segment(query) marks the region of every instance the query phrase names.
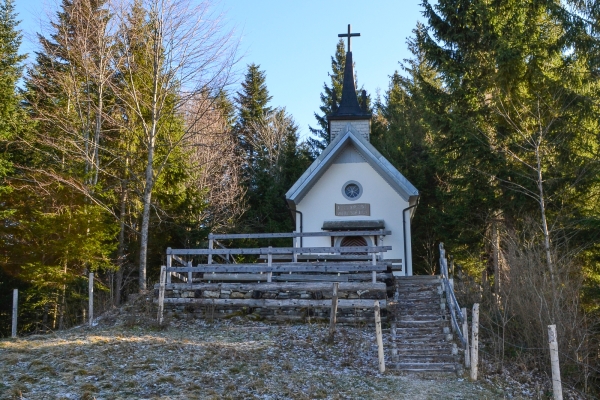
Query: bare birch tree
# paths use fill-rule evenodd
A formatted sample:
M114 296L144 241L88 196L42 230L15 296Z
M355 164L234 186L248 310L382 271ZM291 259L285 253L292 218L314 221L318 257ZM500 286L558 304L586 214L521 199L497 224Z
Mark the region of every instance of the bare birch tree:
M204 95L199 95L190 100L186 108L185 119L189 131L197 133L188 138L183 146L191 149L190 166L193 172L190 184L196 185L206 195L205 199L206 207L204 215L198 215L198 223L217 231L230 227L245 210L243 198L245 190L242 184L241 157L236 150L237 143L233 134L231 126L223 109L224 104L215 104L214 100ZM197 118L198 109L209 109L201 120Z
M280 164L280 159L284 152L286 145L289 140L290 129L293 129L294 123L291 117L285 113L285 109L277 109L270 112L262 119L255 121L251 121L250 126L251 130L254 134L248 136L247 140L251 146L258 155L257 157L262 161L261 166L269 171L274 172L275 167Z
M127 4L118 12L123 60L117 66L121 81L114 89L127 114L123 121L137 120L136 124L124 123L122 129L138 131L146 154L142 199L143 208L140 227L139 290L146 290L146 264L153 189L157 179L167 164L174 150L194 136L203 133L196 131L194 122L203 119L215 104L217 96L230 81L232 67L235 62L236 44L233 40L233 33L224 29L219 15L214 14L209 0L194 6L187 0L149 0L134 3L144 11L142 26L133 26L137 21L127 17ZM173 118L182 117L184 112L193 109L193 115L187 114L189 123L184 125L179 135L172 133ZM206 98L214 99L203 107L186 108L187 103L200 94L212 94Z

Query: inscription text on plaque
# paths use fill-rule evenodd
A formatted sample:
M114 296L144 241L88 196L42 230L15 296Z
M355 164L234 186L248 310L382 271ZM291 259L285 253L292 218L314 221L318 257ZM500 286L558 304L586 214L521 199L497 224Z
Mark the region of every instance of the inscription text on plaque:
M370 203L357 203L355 204L335 204L335 215L338 216L360 216L358 215L370 216Z

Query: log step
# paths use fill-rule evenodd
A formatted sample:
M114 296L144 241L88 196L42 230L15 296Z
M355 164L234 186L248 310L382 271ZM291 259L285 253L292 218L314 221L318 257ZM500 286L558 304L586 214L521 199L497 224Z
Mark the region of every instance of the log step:
M390 365L390 369L391 368L403 371L410 371L415 372L424 371L422 372L429 371L452 372L456 372L459 367L454 363L433 363L435 362L427 363L404 363L398 362Z

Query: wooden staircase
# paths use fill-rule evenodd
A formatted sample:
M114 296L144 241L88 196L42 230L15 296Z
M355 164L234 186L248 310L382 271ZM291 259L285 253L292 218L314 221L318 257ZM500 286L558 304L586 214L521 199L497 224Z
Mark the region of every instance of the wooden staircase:
M390 334L391 362L387 365L391 368L404 371L429 371L460 372L462 367L458 353L458 347L451 332L451 324L444 293L442 286L442 279L438 276L413 276L409 277L396 277L394 301L388 304L389 315L392 326Z

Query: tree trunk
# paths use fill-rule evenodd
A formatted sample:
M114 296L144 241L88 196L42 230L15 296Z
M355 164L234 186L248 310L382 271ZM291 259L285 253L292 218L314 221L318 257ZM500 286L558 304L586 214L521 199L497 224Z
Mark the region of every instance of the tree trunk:
M151 123L149 132L147 132L148 138L148 154L145 177L145 185L143 199L143 210L141 231L141 235L139 278L139 291L146 291L147 256L148 244L148 237L150 213L151 199L154 180L154 171L153 167L154 159L154 151L158 126L159 115L158 98L161 87L160 86L162 43L162 24L158 20L153 32L153 81L151 107Z
M118 247L117 254L117 260L118 268L116 272L115 295L115 305L118 306L121 304L121 294L123 282L123 270L125 262L125 220L127 196L127 182L125 179L121 185L120 208L120 226ZM129 163L127 158L126 163L126 167Z
M492 253L494 273L494 293L499 296L501 288L499 263L500 241L498 229L498 214L494 213L494 218L492 222Z
M541 156L540 154L541 138L536 147L535 151L537 166L537 182L539 194L539 203L540 207L542 231L544 236L544 243L547 267L550 275L553 294L556 289L555 280L554 267L551 255L550 239L550 235L547 223L543 185L543 177L541 163Z
M99 143L102 123L103 103L103 85L101 84L99 85L98 102L98 108L96 117L96 121L94 141L94 145L93 162L95 170L94 172L93 185L96 185L98 182L98 178L100 166L99 151Z
M139 290L141 292L146 290L146 276L147 262L148 240L149 227L150 211L153 182L153 152L154 148L152 143L150 143L148 149L148 157L147 161L145 185L143 199L143 209L141 230L140 239L141 240L140 247L139 281Z

